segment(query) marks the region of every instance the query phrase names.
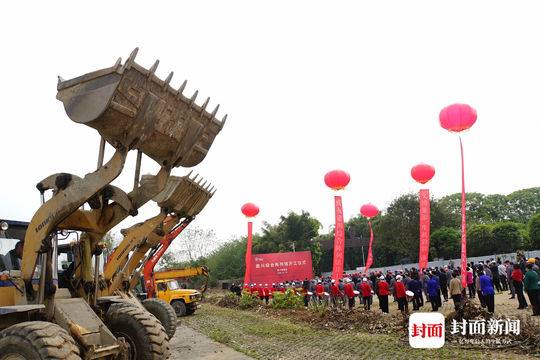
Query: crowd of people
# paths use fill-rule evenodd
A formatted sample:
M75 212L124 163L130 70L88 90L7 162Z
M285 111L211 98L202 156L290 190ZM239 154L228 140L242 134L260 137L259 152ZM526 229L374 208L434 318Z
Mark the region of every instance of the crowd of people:
M518 309L526 309L529 305L523 293L527 294L534 316L540 315L540 257L527 259L523 258L515 262L490 259L482 262L468 264L466 274L461 274L461 269L452 265L430 268L421 271L415 268L396 271L374 272L367 274L357 273L343 276L340 280L323 277L269 284L244 284L243 291L250 293L268 304L275 292L284 292L290 289L303 298L305 307L316 304L340 307L347 306L354 309L357 297L363 309L370 310L373 302L373 295L378 297L380 310L385 313L389 313L389 297L392 296L391 301L397 302L399 310L405 313L409 312L409 305L412 304L412 310L418 310L430 302L432 311L437 311L443 303L451 299L457 311L465 298L478 298L481 306L491 313L495 312L495 294L507 291L511 299L517 299ZM231 290L240 296L242 291L241 287L233 284ZM467 288L462 287L462 276L466 277Z

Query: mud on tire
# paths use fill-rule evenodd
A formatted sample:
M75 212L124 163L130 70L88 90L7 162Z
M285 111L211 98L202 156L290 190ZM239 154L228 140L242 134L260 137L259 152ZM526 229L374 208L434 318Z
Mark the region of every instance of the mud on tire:
M164 328L170 340L173 337L176 331L177 325L177 316L173 307L162 299L154 298L145 299L142 303L146 310L156 317L160 321Z
M153 315L141 308L127 304L118 303L110 306L107 312L105 319L106 324L112 333L118 337L124 337L126 342L129 346L129 354L128 358L134 360L161 360L168 359L170 355L169 346L167 335L162 325Z
M81 360L80 352L73 338L60 326L53 323L38 321L30 321L14 325L0 332L0 360L9 358L10 356L17 355L24 359L31 360Z

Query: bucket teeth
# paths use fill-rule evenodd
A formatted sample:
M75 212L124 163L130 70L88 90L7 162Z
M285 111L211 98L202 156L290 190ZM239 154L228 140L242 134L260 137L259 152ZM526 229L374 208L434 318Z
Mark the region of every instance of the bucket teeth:
M228 114L224 114L226 115L222 118L221 125L221 129L223 128L226 122Z
M190 100L190 105L193 105L198 95L198 92L200 91L196 90L192 96Z
M181 85L178 90L177 95L180 98L181 97L184 90L187 84L187 80L184 80L184 81Z
M115 69L118 69L121 65L122 59L123 58L119 57L116 62L114 66Z
M58 84L59 84L64 81L66 80L64 79L60 76L59 75L57 76L58 80Z
M139 50L139 49L137 46L130 54L128 58L120 71L122 72L126 69L129 68L134 61L136 57Z
M164 87L163 85L164 89L168 84L169 86L170 81L171 81L174 74L174 73L172 70L171 72L164 81Z
M205 110L210 100L210 97L207 97L207 98L203 104L201 108L201 112L202 114Z
M160 61L158 60L160 59L157 59L149 70L149 76L153 75L157 69L158 66Z
M216 115L220 106L220 104L218 104L213 111L211 115L212 118L215 118Z

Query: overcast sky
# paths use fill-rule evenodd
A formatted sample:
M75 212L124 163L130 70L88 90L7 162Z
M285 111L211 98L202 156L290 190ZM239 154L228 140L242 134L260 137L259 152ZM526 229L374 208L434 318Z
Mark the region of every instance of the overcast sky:
M325 232L334 219L332 192L323 185L324 173L338 167L351 173L351 183L343 195L345 218L355 216L363 203L371 202L383 209L398 195L419 189L410 176L410 167L421 161L434 165L437 173L430 186L435 198L460 191L459 139L438 126L439 109L454 102L467 102L478 110L478 122L464 136L467 191L506 194L516 190L539 185L538 140L540 129L540 26L538 1L397 1L276 1L264 3L251 1L129 2L40 2L3 2L0 6L1 58L1 178L0 218L29 221L39 206L39 194L34 185L51 173L68 172L81 176L95 170L99 141L97 131L69 120L56 96L57 74L67 79L113 65L119 55L125 60L134 47L140 47L137 63L149 68L157 57L161 60L157 73L162 79L174 70L173 87L177 87L188 78L187 95L199 89L198 104L211 95L210 109L220 102L220 116L229 113L227 124L216 139L206 159L194 169L218 187L218 192L195 222L197 226L214 229L221 239L245 234L245 219L240 212L241 205L249 200L259 205L262 211L256 221L257 230L264 219L274 224L282 213L306 210L323 222ZM135 156L133 151L122 174L113 184L131 190ZM119 229L158 213L156 204L147 204L136 218L125 219ZM157 173L158 167L150 158L143 158L143 173ZM174 175L184 175L190 169L176 168Z

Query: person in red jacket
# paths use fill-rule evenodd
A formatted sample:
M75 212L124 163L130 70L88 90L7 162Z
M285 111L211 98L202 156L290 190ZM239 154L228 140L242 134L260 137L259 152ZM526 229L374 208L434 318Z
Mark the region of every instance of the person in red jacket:
M265 286L263 288L263 296L266 304L270 303L269 302L270 294L270 289L268 285L269 284L265 284Z
M341 308L342 301L341 303L340 300L343 296L343 294L340 290L338 286L335 281L336 280L331 280L331 287L332 303L335 308L338 304L339 303Z
M377 287L379 302L379 306L382 312L387 313L389 313L388 304L388 297L390 293L388 284L386 281L385 276L381 275L378 282Z
M408 304L406 296L406 290L404 285L402 281L402 276L397 274L396 278L395 289L396 297L398 304L398 309L404 313L408 313Z
M263 284L259 284L257 288L257 292L259 297L261 301L264 300L264 289Z
M360 289L361 295L364 301L364 309L369 310L370 310L371 300L371 293L372 289L368 282L368 279L364 277L360 285Z
M355 303L355 296L352 281L348 278L345 279L344 292L348 299L348 305L350 310L354 307Z
M250 294L253 295L258 295L258 289L257 284L251 284L250 290Z
M519 265L520 264L514 264L513 268L515 269L511 272L511 277L512 281L518 300L519 305L518 309L525 309L529 306L528 305L523 293L523 280L524 276Z
M316 286L316 291L317 299L319 303L322 303L324 296L324 286L323 286L321 281L318 281L317 285Z

